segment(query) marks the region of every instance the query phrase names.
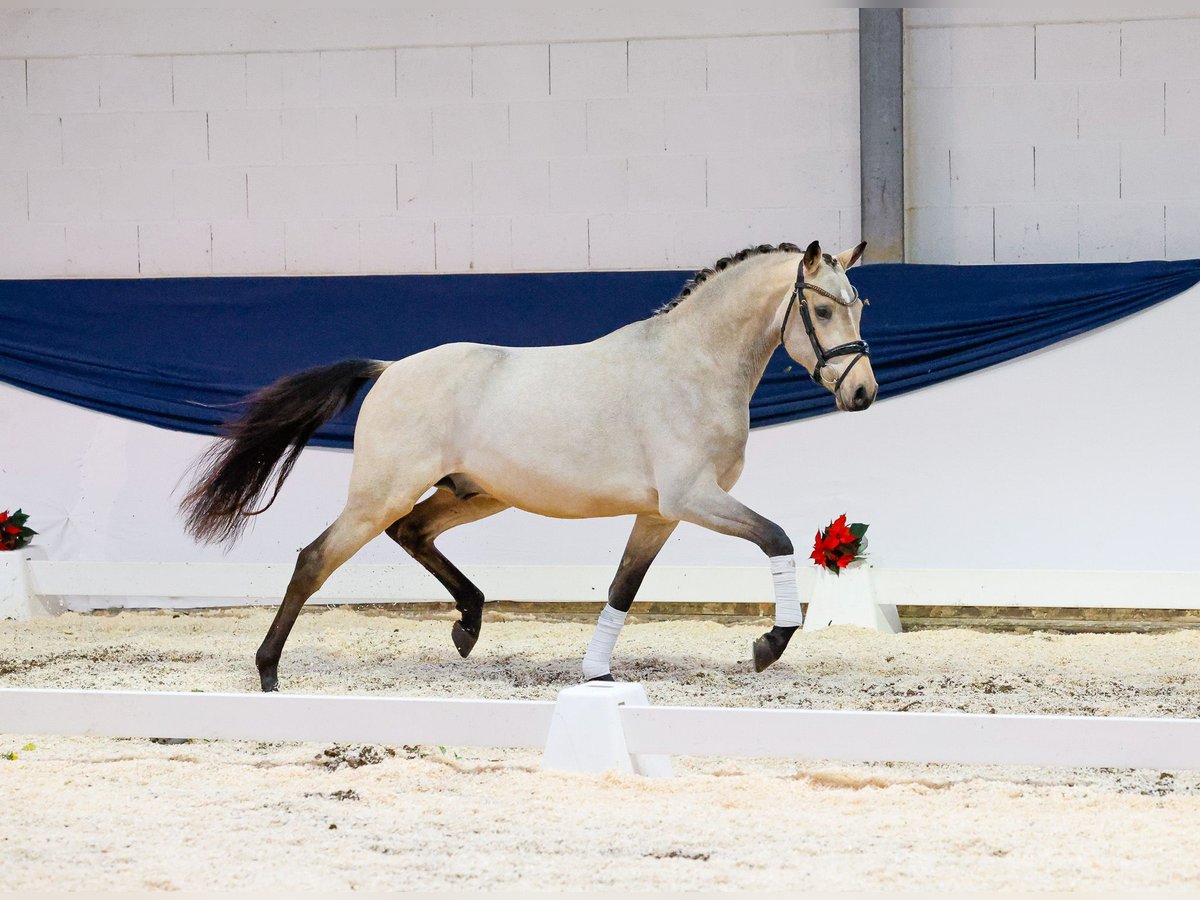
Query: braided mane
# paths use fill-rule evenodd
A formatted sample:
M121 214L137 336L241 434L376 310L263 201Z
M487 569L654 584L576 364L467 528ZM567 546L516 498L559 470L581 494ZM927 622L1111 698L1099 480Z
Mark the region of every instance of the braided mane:
M654 315L661 315L669 312L685 300L712 276L751 257L777 252L800 253L804 250L795 244L785 242L778 245L764 244L746 248L732 255L721 258L713 266L704 268L697 272L685 284L677 296L656 311Z

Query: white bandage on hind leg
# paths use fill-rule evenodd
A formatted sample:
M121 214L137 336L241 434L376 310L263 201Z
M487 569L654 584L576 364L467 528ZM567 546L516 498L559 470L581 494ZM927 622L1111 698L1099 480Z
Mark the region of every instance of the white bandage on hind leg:
M803 622L803 615L800 604L796 576L795 556L790 554L785 556L769 557L773 581L776 606L775 623L777 627L801 626Z
M625 622L627 613L619 611L606 604L599 616L596 628L585 653L582 666L584 677L589 680L610 673L611 655L620 632Z

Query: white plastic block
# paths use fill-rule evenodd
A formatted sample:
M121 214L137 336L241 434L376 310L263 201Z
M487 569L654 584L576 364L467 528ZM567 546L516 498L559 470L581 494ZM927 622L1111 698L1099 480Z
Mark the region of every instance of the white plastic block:
M62 162L62 129L60 117L55 116L7 114L0 115L0 158L6 168L54 165Z
M432 220L389 218L365 219L359 222L359 250L360 268L363 273L391 274L426 273L434 271L434 228Z
M70 166L125 166L142 163L162 166L201 164L207 161L208 130L205 112L147 112L143 113L112 113L67 115L62 118L62 151L64 164Z
M281 115L278 111L254 109L215 111L209 114L209 160L217 164L256 165L276 163L281 160L283 143Z
M1014 84L1030 82L1034 77L1034 27L1023 26L961 27L954 29L951 38L952 57L951 70L953 84Z
M1121 22L1121 75L1123 79L1138 80L1153 79L1160 80L1195 79L1196 75L1195 50L1200 44L1200 20L1193 11L1191 17L1161 20L1126 21Z
M852 625L890 634L900 633L902 629L896 606L889 604L880 604L877 599L870 566L862 564L842 570L838 575L822 568L817 572L813 591L808 603L803 630L809 632L835 625Z
M27 174L23 171L0 171L0 222L8 223L28 221L28 191Z
M248 213L251 218L273 220L297 219L354 218L393 215L396 210L396 166L383 164L364 164L358 165L251 167L248 171Z
M100 73L100 108L104 110L163 110L172 108L172 60L167 56L131 57L106 56L102 58Z
M582 213L565 214L519 215L513 217L511 223L512 245L512 268L523 271L557 270L562 271L576 271L588 268L588 217Z
M1112 83L1079 85L1079 139L1084 141L1101 140L1139 140L1163 135L1165 130L1165 90L1163 82L1135 81L1124 80Z
M665 96L683 96L704 94L707 83L707 62L706 41L699 39L680 39L676 40L634 40L629 42L628 79L629 94Z
M1083 262L1123 262L1164 258L1166 251L1166 234L1165 207L1163 203L1145 203L1124 201L1104 203L1081 203L1079 213L1079 259Z
M99 108L100 84L100 59L95 57L76 57L72 58L29 59L27 72L28 110L35 112L56 113L93 111Z
M1168 259L1189 259L1200 258L1200 203L1181 203L1167 202L1166 207L1166 255Z
M66 224L66 270L68 275L90 277L133 276L138 274L138 245L137 226L131 223L97 223Z
M1040 143L1035 146L1035 194L1039 200L1050 200L1083 202L1116 201L1120 195L1120 146L1116 143L1081 141L1059 143Z
M399 212L403 215L414 215L422 217L437 217L470 214L472 201L471 162L464 160L434 160L419 162L400 162L395 169L395 184Z
M1200 140L1200 80L1167 82L1166 90L1165 136L1173 140Z
M214 222L211 227L212 233L212 262L213 274L221 275L246 274L283 274L285 270L284 261L284 226L282 222L258 221L235 221L231 222Z
M549 48L547 44L478 45L472 48L472 74L473 96L478 99L497 100L537 99L549 96Z
M282 115L283 145L283 157L285 162L298 164L347 162L354 159L356 152L356 119L354 109L298 109L284 111Z
M94 169L56 168L52 169L33 169L28 174L29 206L30 221L61 222L74 222L100 219L100 172Z
M1033 147L1029 144L1019 143L953 148L950 152L951 200L953 205L965 206L992 203L1017 203L1032 200L1034 191L1033 174Z
M994 208L988 205L950 207L946 206L909 208L906 214L906 259L911 263L965 265L988 264L995 262L994 241Z
M212 270L211 251L211 227L205 222L154 222L139 224L138 231L140 274L144 276L197 276L210 274Z
M421 106L388 106L384 107L364 107L357 111L357 134L356 157L359 161L377 162L389 162L428 159L432 154L432 118L430 108Z
M28 569L28 562L32 559L45 560L45 552L41 547L34 545L19 550L0 553L0 619L10 619L24 621L32 618L56 614L63 610L61 598L36 594Z
M669 212L704 209L706 204L706 159L702 156L635 156L628 159L629 206L630 210L645 210Z
M473 212L480 214L510 214L547 211L549 201L549 165L546 159L483 159L472 162Z
M675 220L670 214L643 212L639 213L602 214L589 216L589 267L596 269L664 269L672 267Z
M796 59L796 43L787 35L770 35L758 37L737 37L710 39L707 43L707 89L709 93L730 93L739 94L782 91L795 87Z
M0 244L4 249L0 254L0 276L11 278L51 277L66 274L65 226L57 223L35 223L24 222L8 225L0 225Z
M434 107L432 114L433 142L433 152L436 157L451 159L466 159L503 154L507 149L509 126L509 112L507 104L489 103L453 104Z
M610 771L638 774L653 777L668 777L672 774L670 759L666 756L629 753L620 716L621 706L649 706L643 687L638 683L591 682L563 690L557 696L542 762L542 770L596 773Z
M995 209L995 243L997 263L1060 263L1077 261L1079 254L1079 205L1070 203L1029 203L1013 205L998 205Z
M466 46L424 47L401 48L396 50L396 71L397 97L401 102L420 103L441 100L468 100L471 96L471 48Z
M177 56L172 58L173 76L173 103L176 109L203 110L238 108L246 106L246 77L247 59L241 54L211 55Z
M1094 81L1114 82L1120 77L1121 61L1121 24L1113 22L1092 23L1042 24L1036 27L1036 76L1038 81L1057 81L1074 85Z
M1175 202L1200 201L1200 180L1189 176L1200 154L1200 140L1152 140L1126 141L1121 144L1121 161L1122 200Z
M953 84L951 70L952 53L951 44L953 30L944 28L917 28L907 27L904 33L904 73L906 93L917 87L945 87Z
M179 220L213 221L245 218L247 214L247 175L244 169L232 167L195 167L175 169L173 173L173 190L175 214Z
M26 68L25 61L21 59L6 59L0 61L0 111L23 110L27 109L26 100Z
M253 53L246 57L246 84L247 106L253 109L311 107L320 104L320 54L316 52L303 53Z
M369 50L323 51L320 55L320 94L322 103L333 106L369 104L390 102L396 95L396 66L395 51L390 49Z
M575 157L550 160L550 208L557 212L580 212L591 213L624 211L628 204L628 161L624 158L594 157Z
M624 95L627 90L627 43L623 40L579 43L559 43L550 45L550 96L557 98L587 99Z
M586 152L586 105L582 100L561 101L517 101L508 106L508 147L511 154L524 157L547 157L580 155Z
M665 107L662 99L647 97L631 97L626 99L600 99L587 101L587 125L588 153L603 155L649 154L664 151L666 143L665 124Z
M355 274L360 270L359 247L359 223L355 221L288 221L285 227L285 265L288 273L305 274Z

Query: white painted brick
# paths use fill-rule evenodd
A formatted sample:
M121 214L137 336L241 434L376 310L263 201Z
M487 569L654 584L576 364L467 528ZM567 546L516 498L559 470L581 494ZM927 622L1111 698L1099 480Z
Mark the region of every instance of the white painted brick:
M1165 258L1165 210L1163 204L1121 202L1080 204L1079 217L1079 260L1086 262L1121 262Z
M327 51L320 53L320 89L322 102L329 105L356 105L388 102L396 97L396 73L395 50L375 50Z
M412 273L431 272L435 270L434 249L434 228L432 220L389 218L363 219L359 224L359 251L361 271L368 273Z
M11 278L27 278L60 276L66 274L65 226L61 224L35 223L24 222L0 226L0 244L4 249L0 254L0 277Z
M495 159L491 160L477 160L472 163L473 212L479 214L510 214L547 211L549 202L549 173L548 161L541 159Z
M1058 201L1095 202L1118 199L1120 194L1120 147L1117 143L1077 142L1041 144L1035 145L1035 195L1041 201Z
M1200 140L1200 81L1173 81L1166 84L1165 134L1169 139Z
M1016 85L998 85L994 87L989 119L992 129L990 139L998 142L1022 140L1033 141L1057 141L1076 140L1079 134L1079 118L1078 91L1074 85L1051 83L1031 83Z
M100 202L102 219L114 221L134 221L149 222L167 220L174 218L173 183L173 174L171 169L143 166L106 169L100 171Z
M989 264L995 262L993 226L993 208L989 206L966 207L917 207L906 210L906 261L913 263L963 265Z
M288 273L309 274L346 274L358 272L360 268L359 247L359 223L355 221L288 221L285 226L285 266Z
M904 73L906 89L917 87L945 87L953 84L951 69L952 55L951 41L952 29L944 28L925 29L905 28Z
M170 109L172 105L172 60L168 57L109 57L102 58L100 73L100 108L106 110L149 110Z
M177 56L172 58L173 74L173 102L176 109L221 109L246 107L246 57L240 54L220 55Z
M925 148L905 148L905 182L906 204L910 206L933 207L947 207L950 202L950 151L947 147L932 147Z
M807 108L804 99L794 94L724 95L691 98L673 98L666 100L664 113L667 151L673 153L734 153L826 147L831 144L832 103L824 100L817 107ZM855 99L853 128L858 132L857 103Z
M905 114L906 144L911 149L939 148L994 142L1004 123L997 123L993 117L993 88L989 86L968 85L942 88L930 87L916 87L905 93Z
M964 27L954 29L951 38L952 57L951 73L954 84L1013 84L1029 82L1034 79L1034 28L1030 26L1007 26L1003 27Z
M28 107L30 111L52 113L93 111L99 108L100 78L100 59L96 57L76 57L51 59L29 59L27 71Z
M995 250L997 263L1056 263L1077 261L1079 253L1079 206L1068 203L1051 204L1030 203L995 207Z
M544 214L535 216L520 215L513 217L511 225L512 237L512 265L514 269L526 271L549 270L582 270L588 267L588 217L582 214Z
M388 106L384 107L365 107L357 111L357 158L361 161L385 161L416 160L428 158L432 153L432 115L429 107L413 106Z
M94 277L134 276L138 274L138 245L137 226L130 223L109 223L68 223L65 228L66 248L66 271L68 275Z
M829 145L858 157L861 134L860 99L859 85L855 82L841 84L830 86L827 91L828 105L827 110L830 120Z
M255 168L248 169L248 198L250 218L280 220L354 218L394 215L396 208L396 169L393 165L366 164L360 165L292 166Z
M551 44L550 49L550 95L560 99L586 99L624 95L627 91L627 45L625 41Z
M472 236L472 220L468 216L459 218L439 218L435 223L435 264L438 272L467 272L473 269Z
M0 223L24 222L28 220L28 198L27 175L24 171L8 170L0 172Z
M1121 23L1121 78L1136 80L1161 80L1192 79L1197 78L1196 49L1200 44L1200 20L1193 13L1191 17L1165 20L1127 21Z
M708 206L713 209L832 208L858 205L859 198L858 160L833 151L821 150L789 153L751 154L736 156L711 156L708 161Z
M1100 81L1115 81L1120 77L1121 57L1121 26L1117 23L1072 23L1068 24L1045 24L1036 26L1036 76L1038 81L1057 81L1072 84Z
M6 59L0 61L0 112L11 110L24 110L26 106L26 90L25 61L20 59Z
M1025 144L998 144L989 146L952 148L950 156L951 178L951 201L954 206L965 206L1002 202L1009 203L1033 200L1033 147Z
M530 157L568 156L586 153L586 107L583 101L518 101L509 105L509 151L514 155Z
M281 114L276 111L255 109L248 110L213 111L209 115L209 158L212 163L245 165L276 163L282 159L282 133Z
M124 166L142 163L157 165L182 165L206 162L208 141L206 115L202 112L148 112L144 113L119 113L64 116L62 126L63 157L65 165Z
M471 97L471 48L464 46L442 47L401 48L396 51L396 68L397 96L402 102L423 103L442 100L465 101Z
M578 212L591 213L624 211L628 205L628 162L625 158L579 157L550 160L550 208L557 212Z
M282 274L285 270L284 223L276 221L244 221L216 222L212 224L212 270L214 275L257 274Z
M1087 84L1079 86L1079 138L1086 141L1095 140L1144 139L1163 134L1165 114L1164 83L1160 82L1138 82L1126 80L1107 84Z
M1195 176L1196 162L1200 157L1200 141L1177 141L1161 139L1123 142L1121 149L1121 164L1122 200L1171 202L1188 201L1200 201L1200 180Z
M629 209L644 210L668 212L704 209L706 204L706 158L701 156L652 156L648 157L630 157L628 165L629 193Z
M842 248L839 210L834 209L772 209L766 210L726 211L711 210L694 214L677 214L672 217L672 227L675 237L671 260L672 267L699 269L745 247L766 243L777 244L786 240L804 247L813 240L819 240L832 252Z
M796 44L790 37L781 35L757 37L737 37L710 39L707 43L707 90L711 93L736 93L773 92L795 87L794 80L796 69Z
M193 276L210 274L212 270L211 249L212 240L210 225L202 222L157 222L138 225L140 274L144 276Z
M433 150L435 156L445 158L470 158L499 155L507 151L509 130L509 107L504 104L479 103L475 104L457 104L435 107L432 114Z
M29 208L30 221L59 222L76 222L100 219L100 177L97 169L81 169L57 168L53 169L35 169L28 172Z
M247 105L252 108L291 108L317 106L320 101L320 53L263 53L249 54L246 58L246 80Z
M664 101L656 98L593 99L587 102L587 128L588 152L601 155L644 154L662 152L666 145Z
M706 42L700 39L682 40L637 40L629 42L628 89L630 94L666 96L675 96L701 94L707 90L707 59Z
M788 90L797 89L817 100L825 91L834 86L857 85L859 57L857 31L824 33L805 33L791 36L794 72L782 83L775 86L774 90Z
M435 160L431 161L400 163L396 168L398 207L401 214L434 217L464 215L471 213L472 193L471 165L468 161L452 160Z
M441 218L435 224L437 256L436 269L440 272L502 272L512 270L512 251L511 218L507 216L487 216L470 218Z
M1200 203L1177 203L1167 202L1166 207L1166 255L1168 259L1191 259L1200 258Z
M246 218L247 212L247 174L245 169L233 167L198 167L176 169L173 174L173 189L175 216L181 220L209 221Z
M621 270L630 269L666 269L672 267L672 251L674 239L674 219L670 214L642 212L641 213L597 214L589 217L589 267L595 269Z
M549 47L545 44L477 46L472 48L473 83L473 96L480 99L501 100L535 99L549 96Z
M346 162L353 160L357 152L356 123L355 111L351 109L311 109L307 110L286 110L282 113L283 157L286 162L302 164L307 163Z

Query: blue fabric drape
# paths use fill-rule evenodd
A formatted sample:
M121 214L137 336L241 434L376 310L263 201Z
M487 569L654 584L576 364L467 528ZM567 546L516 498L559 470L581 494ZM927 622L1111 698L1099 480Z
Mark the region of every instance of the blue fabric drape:
M0 380L47 396L138 421L187 432L215 434L244 395L288 373L349 357L395 359L448 341L467 340L510 345L564 344L588 340L649 314L676 294L690 272L590 272L551 274L0 281ZM1112 322L1173 296L1200 281L1200 260L1169 262L1011 266L872 265L851 270L852 281L871 302L862 322L884 399L1010 359ZM754 426L784 422L833 411L833 400L780 350L776 353L750 407ZM355 409L324 427L315 444L350 446Z

